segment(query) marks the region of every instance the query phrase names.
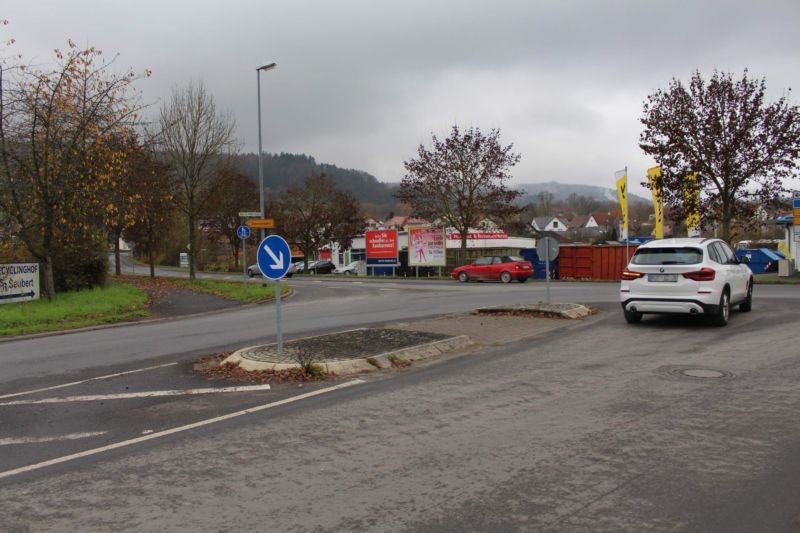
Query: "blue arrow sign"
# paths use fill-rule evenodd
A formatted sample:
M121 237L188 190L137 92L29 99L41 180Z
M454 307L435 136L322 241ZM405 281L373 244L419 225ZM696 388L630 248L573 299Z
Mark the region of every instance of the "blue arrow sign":
M288 270L291 264L291 253L290 248L286 240L277 235L270 235L260 242L257 254L257 263L264 277L273 280L278 280L284 277Z
M243 239L248 239L251 235L251 231L249 227L245 225L240 225L237 229L236 233L239 238L245 240Z

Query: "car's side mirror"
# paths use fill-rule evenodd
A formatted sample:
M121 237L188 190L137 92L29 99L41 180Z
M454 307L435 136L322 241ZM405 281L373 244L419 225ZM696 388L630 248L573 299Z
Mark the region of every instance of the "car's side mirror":
M738 259L738 263L743 264L749 264L750 260L748 256L743 256L739 258Z

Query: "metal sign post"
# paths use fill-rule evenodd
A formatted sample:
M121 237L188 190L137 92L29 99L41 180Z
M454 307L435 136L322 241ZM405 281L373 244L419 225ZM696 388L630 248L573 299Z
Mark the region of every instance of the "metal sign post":
M242 240L243 248L243 256L242 260L243 264L243 285L247 288L247 271L246 248L246 240L251 236L251 231L249 227L245 225L242 225L238 227L236 232L238 237Z
M557 258L559 246L558 241L551 237L544 237L538 241L536 247L538 256L540 257L544 256L546 269L546 302L547 304L551 303L550 292L550 261Z
M283 346L281 320L281 306L280 281L288 271L291 263L291 251L289 245L282 237L275 235L270 235L263 239L259 245L257 253L257 260L259 268L264 277L275 281L276 323L277 346L278 354L283 354Z

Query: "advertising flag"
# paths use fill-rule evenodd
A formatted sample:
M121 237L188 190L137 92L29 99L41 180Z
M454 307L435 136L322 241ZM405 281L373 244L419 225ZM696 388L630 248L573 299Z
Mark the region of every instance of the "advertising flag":
M628 236L628 216L627 197L628 193L627 186L627 167L625 169L615 172L615 179L621 208L622 224L622 238L627 240Z
M660 187L658 184L658 179L661 175L661 171L660 166L656 166L647 170L647 173L649 186L652 196L654 208L654 227L653 234L656 239L663 239L663 205L662 192Z
M699 224L700 224L699 202L700 198L700 191L697 182L697 173L695 172L686 176L684 191L684 201L686 208L686 228L688 237L696 237L700 236Z

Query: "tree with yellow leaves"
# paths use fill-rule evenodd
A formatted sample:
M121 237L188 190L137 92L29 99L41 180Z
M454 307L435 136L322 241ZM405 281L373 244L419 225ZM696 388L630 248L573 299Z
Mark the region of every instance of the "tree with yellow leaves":
M150 72L139 74L129 71L118 74L111 70L112 61L103 60L101 51L93 47L80 48L70 41L66 50L55 50L55 65L51 68L0 64L0 210L13 220L16 234L34 258L43 264L45 296L52 301L57 289L76 288L74 273L76 265L69 263L87 255L81 251L85 246L95 251L91 270L96 279L77 283L78 287L104 280L106 258L102 247L105 240L102 236L106 194L125 163L125 140L131 133L141 107L133 90L133 83Z

